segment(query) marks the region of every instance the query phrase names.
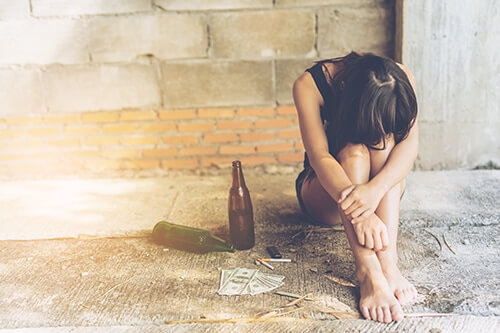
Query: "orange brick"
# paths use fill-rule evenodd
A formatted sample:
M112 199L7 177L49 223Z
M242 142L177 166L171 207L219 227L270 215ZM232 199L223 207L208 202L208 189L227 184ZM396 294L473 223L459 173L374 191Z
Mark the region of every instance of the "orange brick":
M233 118L234 116L234 109L224 108L211 108L209 109L199 109L198 112L198 117L201 118Z
M117 124L115 125L106 125L102 127L102 132L105 134L115 134L132 133L136 132L137 128L137 125L129 124Z
M275 164L276 160L274 156L245 156L241 158L241 161L243 165L251 165L270 164Z
M130 121L149 120L153 120L157 119L157 115L156 111L122 111L120 116L120 120L123 121Z
M24 136L24 130L20 129L15 129L9 128L11 129L1 129L0 132L0 138L11 138L20 137Z
M100 151L98 150L84 150L80 151L76 151L66 152L64 153L64 157L74 159L78 159L80 158L85 159L89 158L96 157L100 156Z
M275 115L275 111L273 107L267 107L265 108L244 108L238 109L237 114L240 117L270 117Z
M193 156L200 155L212 155L216 153L216 147L198 146L194 147L191 147L181 148L179 152L179 154L184 156L189 155Z
M103 151L102 156L108 158L118 159L131 158L135 158L139 157L139 150L125 150L119 149L117 150L109 150Z
M294 105L289 105L287 106L278 106L277 111L278 114L281 115L296 115L297 113L296 109Z
M288 142L283 142L285 143L278 143L262 145L258 145L255 150L260 153L273 152L279 152L293 150L293 146L292 144Z
M305 150L304 146L302 141L298 141L296 142L295 143L295 149L298 150Z
M278 161L281 162L289 163L296 162L302 162L304 158L304 154L302 153L290 153L288 154L279 154L278 157Z
M20 160L25 159L25 155L23 154L11 154L13 153L8 154L0 153L0 160L4 161L13 160Z
M93 171L94 171L117 170L121 168L121 161L119 160L96 159L95 159L89 159L91 160L86 160L84 164L84 167Z
M173 135L171 136L164 136L162 137L163 143L168 144L192 144L197 143L199 142L199 138L198 136L190 135Z
M201 161L201 165L204 167L209 167L214 166L218 168L226 168L224 167L230 168L233 160L238 159L235 157L203 157Z
M279 133L279 138L284 139L290 139L297 138L301 138L301 134L299 129L297 128L298 129L288 130L281 130Z
M229 145L225 146L221 146L220 149L220 154L224 155L233 154L237 155L244 154L250 154L255 153L255 148L254 146L234 145L230 146Z
M160 161L158 160L143 160L137 159L135 160L126 160L122 162L122 164L123 168L128 169L140 170L155 169L159 167L160 167Z
M191 123L183 123L178 125L178 128L179 132L201 132L212 131L214 128L214 123L212 122L195 122Z
M159 137L153 136L127 136L122 139L123 144L126 145L148 145L155 144L159 143L160 139Z
M30 116L32 117L10 117L5 119L6 123L9 125L27 125L38 124L42 122L42 118L40 117Z
M25 131L27 135L32 136L48 136L61 134L61 128L55 128L51 127L53 128L36 128L26 129Z
M299 120L298 117L294 118L293 123L293 124L298 125L299 125Z
M255 126L257 128L271 128L288 127L292 124L291 123L290 119L286 118L274 118L276 119L262 120L257 120Z
M43 116L43 122L52 123L76 123L80 121L80 115L78 114L73 114L71 115L49 115Z
M17 141L12 141L8 142L8 144L4 145L9 149L16 148L14 149L33 148L37 148L47 146L46 142L41 140L31 141L19 141L15 140Z
M274 140L275 138L275 133L265 132L253 132L249 133L240 133L240 139L242 142L257 141L267 141Z
M217 129L225 130L238 129L247 129L252 128L253 124L254 123L250 120L246 120L242 121L240 120L237 120L233 121L218 121L217 124Z
M86 135L97 134L101 131L99 127L91 127L73 126L69 126L64 128L64 134L69 135Z
M176 156L177 154L177 148L157 148L155 149L144 149L143 148L142 153L144 157L159 157L172 156Z
M178 159L176 160L164 160L161 162L161 166L166 169L192 169L198 167L198 160L196 159Z
M154 124L142 125L141 127L141 131L147 133L163 132L174 131L176 130L176 124L172 123L152 123Z
M85 144L90 145L102 146L105 145L119 145L121 140L117 137L110 137L98 136L96 137L89 137L85 139Z
M60 139L53 139L48 141L49 146L61 147L80 146L81 143L79 138L64 138Z
M238 140L238 135L233 133L220 133L216 134L208 134L204 136L204 141L210 143L229 142L233 142Z
M119 116L119 112L90 112L86 113L83 113L81 116L82 121L85 122L92 122L96 123L109 122L115 122L118 120Z
M179 120L192 119L196 118L196 114L194 110L190 109L187 109L183 110L170 110L160 111L159 114L159 119L162 120Z

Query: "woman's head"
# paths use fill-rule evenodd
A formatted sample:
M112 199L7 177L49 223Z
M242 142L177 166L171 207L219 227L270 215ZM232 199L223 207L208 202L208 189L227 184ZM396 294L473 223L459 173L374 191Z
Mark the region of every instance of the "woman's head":
M385 149L385 139L392 133L397 143L406 138L416 118L417 112L417 103L415 94L406 74L393 60L371 54L365 54L345 63L343 68L335 78L335 82L339 85L337 91L340 91L338 111L333 121L337 149L341 149L347 142L362 143L373 149L381 143Z

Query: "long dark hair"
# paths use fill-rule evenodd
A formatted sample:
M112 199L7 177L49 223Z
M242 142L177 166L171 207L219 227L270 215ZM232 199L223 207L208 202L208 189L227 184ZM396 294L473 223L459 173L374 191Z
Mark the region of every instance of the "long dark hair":
M361 143L372 149L385 149L387 136L393 133L396 144L405 139L414 123L417 115L417 103L415 93L404 71L391 59L370 54L360 55L356 53L352 53L342 59L339 71L335 73L332 82L335 99L335 112L328 112L327 120L330 124L327 129L327 134L331 153L335 155L348 143ZM384 143L382 148L376 148L380 143ZM339 59L333 59L334 64Z

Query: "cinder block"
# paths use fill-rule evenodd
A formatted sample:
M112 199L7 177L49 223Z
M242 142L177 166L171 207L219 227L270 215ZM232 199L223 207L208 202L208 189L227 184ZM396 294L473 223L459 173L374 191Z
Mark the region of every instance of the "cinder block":
M211 15L210 26L213 55L220 58L234 58L269 57L305 56L312 57L316 56L315 45L315 14L309 10L276 10L272 11L238 12Z
M79 66L71 67L53 67L42 75L48 108L52 111L58 112L69 112L90 111L106 109L119 109L139 107L157 107L161 102L154 69L150 65L129 64L124 65Z
M273 6L273 0L191 0L187 1L183 0L154 0L155 4L166 10L170 10L174 11L181 10L221 10L232 9L255 8L269 8Z
M97 17L89 20L89 51L92 55L93 61L105 62L120 61L130 61L141 55L152 55L161 59L198 58L207 56L208 40L205 16L190 14L167 14L165 15L147 15L111 17Z
M30 70L5 69L0 71L0 95L0 116L15 115L21 115L37 113L41 113L45 111L45 103L43 98L41 82L41 75L38 71Z
M394 17L392 8L386 8L380 7L348 7L328 8L318 11L318 47L321 58L327 58L345 55L351 51L372 52L379 55L392 56L394 48L394 43L393 39L394 31Z
M75 15L109 14L128 13L151 11L151 0L74 0L70 1L64 0L31 0L33 13L34 16L52 16Z
M60 63L64 64L85 63L89 61L87 46L87 39L84 20L54 19L49 20L30 20L8 21L0 21L0 43L2 51L0 53L0 64L41 64Z
M16 19L29 17L30 13L30 7L29 0L0 0L0 20Z
M198 61L196 62L165 62L162 67L164 84L164 103L169 107L205 107L243 105L270 104L274 103L272 77L272 61L241 61L237 62L219 61Z
M282 105L285 104L293 104L293 100L292 91L294 81L308 68L314 64L314 60L313 59L309 60L276 60L276 95L278 103Z

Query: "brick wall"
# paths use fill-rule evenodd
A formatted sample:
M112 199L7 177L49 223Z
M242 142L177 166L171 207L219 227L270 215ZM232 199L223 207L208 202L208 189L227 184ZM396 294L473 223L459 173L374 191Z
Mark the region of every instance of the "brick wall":
M244 164L300 163L303 151L291 94L292 81L317 59L342 55L353 49L393 56L393 1L373 0L126 0L0 0L0 171L4 174L59 174L81 172L103 173L107 172L193 168L226 165L235 158L241 158Z

